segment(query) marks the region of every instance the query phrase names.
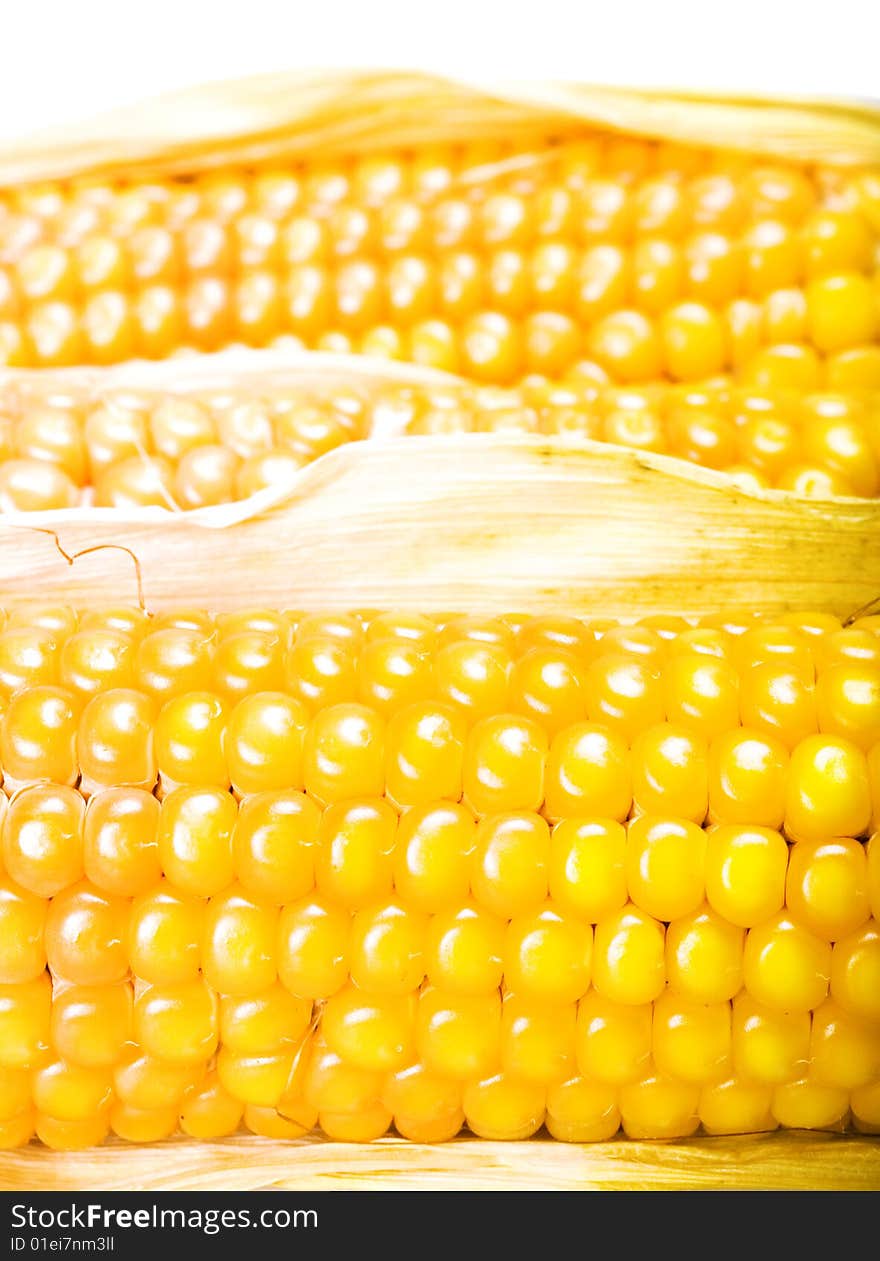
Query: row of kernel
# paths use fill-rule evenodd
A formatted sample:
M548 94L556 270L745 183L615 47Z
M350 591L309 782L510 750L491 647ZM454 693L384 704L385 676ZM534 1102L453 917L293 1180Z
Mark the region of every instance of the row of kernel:
M114 686L132 686L162 700L189 690L213 690L229 698L252 691L289 690L308 703L302 675L323 672L338 685L314 701L361 700L389 713L394 706L433 696L475 717L510 710L548 722L550 729L586 717L616 719L610 697L623 688L631 689L634 714L661 681L665 692L710 688L724 696L717 708L726 717L736 709L754 680L752 671L766 667L798 681L803 705L828 710L835 671L864 679L865 700L850 699L853 714L870 714L871 679L880 662L880 649L871 618L845 629L831 618L812 635L792 624L747 619L735 637L718 625L670 624L669 630L566 619L432 619L416 616L369 615L367 633L358 617L317 618L266 611L224 616L216 623L203 613L148 617L126 609L85 615L81 625L74 611L62 607L12 613L0 633L0 690L7 699L23 686L61 685L83 695ZM647 704L645 718L657 720L658 706ZM703 733L715 735L708 713ZM107 648L108 663L103 666L99 646ZM817 730L816 717L804 730Z
M480 380L509 386L533 374L556 381L571 373L604 382L703 381L726 373L760 388L780 386L811 390L859 385L876 388L878 373L876 296L856 288L861 277L837 276L816 283L802 312L780 314L780 304L737 299L718 309L696 301L677 302L656 319L634 307L617 307L590 324L577 314L543 308L521 317L485 305L460 320L446 313L433 285L425 284L423 308L402 325L398 304L410 290L386 296L384 279L370 271L350 270L335 277L307 267L280 279L268 272L255 272L234 285L218 278L192 282L182 294L163 286L151 287L134 299L110 290L91 299L82 313L69 303L53 301L34 307L23 324L0 320L0 354L7 367L61 367L86 362L107 363L250 346L366 354L409 361Z
M680 820L645 817L631 826L629 837L610 821L564 820L552 834L539 816L505 814L474 823L462 808L444 803L405 815L399 828L387 802L358 801L320 813L302 794L262 794L245 803L238 818L229 794L185 790L170 798L161 818L148 795L118 788L95 798L85 819L62 814L76 802L73 790L31 788L15 799L2 828L4 876L0 909L0 978L11 986L36 980L48 964L55 977L78 985L111 984L133 974L152 985L191 983L202 973L220 993L256 993L280 979L298 997L329 998L349 976L367 992L400 995L429 980L464 994L493 992L501 982L523 996L558 1002L575 1002L592 982L605 995L628 1004L653 1001L667 982L700 1002L730 999L742 983L759 1000L783 1010L811 1010L830 992L842 1007L866 1019L880 1020L877 980L878 845L839 840L786 847L778 832L741 826L702 831Z
M762 756L788 770L788 751L810 734L844 738L868 753L879 739L880 664L869 657L877 640L866 635L866 655L835 658L834 644L815 677L812 654L754 656L739 663L690 649L689 642L713 646L714 636L690 641L654 662L601 641L589 667L565 649L535 647L515 659L503 648L458 640L433 653L394 639L379 639L358 650L324 637L307 637L284 649L284 632L248 631L227 635L176 627L150 632L136 644L124 631L90 629L72 633L60 647L52 632L12 628L0 633L0 691L8 711L8 740L14 745L17 725L33 729L34 739L48 720L45 707L67 715L62 724L67 733L85 703L121 691L135 693L154 707L196 692L214 696L228 707L249 698L254 721L284 694L294 723L301 726L311 712L341 703L361 705L388 719L433 711L455 745L463 741L467 727L481 719L538 724L550 740L573 723L597 723L641 751L673 735L687 733L697 784L709 754L726 762L737 760L739 745L752 735L774 745ZM776 688L778 716L773 723L768 706L768 683ZM48 775L38 769L41 751L35 747L27 755L37 779ZM726 735L735 742L724 754L716 742ZM859 633L842 637L844 644L860 645Z
M743 988L730 999L703 1003L669 986L653 1000L627 1005L592 987L576 1001L563 1003L518 992L462 993L430 985L400 995L376 994L346 983L317 1009L278 984L247 994L219 994L201 980L184 984L107 983L102 985L55 984L54 994L44 974L39 981L2 987L3 1083L0 1087L0 1121L11 1109L5 1095L11 1083L19 1099L37 1077L54 1079L71 1070L114 1080L116 1093L127 1102L150 1107L142 1074L152 1066L160 1079L163 1064L182 1074L216 1062L224 1086L243 1103L274 1107L291 1090L314 1032L335 1058L357 1071L375 1074L398 1071L419 1060L441 1077L458 1082L489 1075L498 1069L549 1086L579 1073L604 1086L634 1085L653 1065L673 1080L702 1087L733 1075L746 1083L772 1088L806 1079L844 1091L866 1088L880 1079L880 1028L875 1020L826 997L811 1011L787 1011L761 1002ZM132 1061L145 1056L139 1083L132 1082ZM62 1120L64 1108L39 1105ZM329 1101L314 1100L320 1111Z
M84 357L105 363L137 353L163 357L183 345L207 350L236 340L263 346L288 332L314 346L386 351L501 382L532 370L556 377L584 356L624 381L660 372L662 341L639 324L646 313L672 313L683 297L697 301L672 317L665 353L672 376L699 377L718 357L717 307L773 297L756 322L747 311L730 312L736 370L770 340L804 352L859 355L876 348L877 308L874 286L874 180L721 158L676 163L663 174L647 175L655 146L627 141L627 161L606 168L607 144L590 141L541 148L530 155L492 147L460 163L428 158L420 195L409 179L421 166L420 156L371 159L368 169L263 173L229 173L200 193L201 181L127 188L94 187L69 197L63 188L24 190L0 220L0 343L7 361L61 363ZM585 350L571 325L572 313L583 323L612 319ZM539 325L524 332L518 322L528 308L540 311ZM413 341L397 331L423 324ZM793 369L797 377L811 370L807 361Z
M273 178L256 172L216 178L211 192L200 198L200 182L98 189L54 188L21 191L18 207L6 206L0 216L0 251L13 268L10 279L24 302L52 295L176 279L181 274L221 274L280 262L326 262L333 257L390 255L447 249L516 249L543 241L627 241L641 236L674 243L695 232L715 235L715 255L723 258L727 238L741 238L753 269L757 258L780 274L796 258L799 274L815 275L844 267L870 271L873 261L871 178L843 177L841 188L832 189L791 168L754 167L736 175L699 173L690 179L677 172L630 183L624 172L602 172L577 144L522 156L518 164L483 162L467 174L433 169L434 188L419 193L401 187L410 173L405 162L379 164L371 189L347 178L343 169L316 178L312 189L299 187L292 171L275 175L272 206L258 203ZM51 255L52 243L76 253L69 259Z
M810 1020L765 1010L745 995L714 1007L696 1007L670 992L648 1007L622 1009L591 991L576 1008L548 1008L508 998L464 1001L429 988L400 1002L376 1001L348 989L327 1003L317 1038L304 1031L300 1012L287 1015L290 1034L250 1055L254 1004L188 994L185 1018L172 995L145 990L132 1005L97 1010L94 992L58 1001L48 1023L45 1008L27 1013L34 1030L43 1022L64 1048L89 1049L87 1064L45 1054L33 1069L7 1065L0 1088L0 1144L20 1145L35 1131L49 1146L74 1147L99 1143L111 1128L129 1141L152 1141L177 1130L205 1139L234 1132L242 1120L258 1133L292 1138L319 1125L331 1138L378 1138L392 1124L414 1141L443 1141L466 1124L478 1135L502 1139L529 1137L547 1119L550 1132L561 1139L588 1141L614 1136L621 1124L630 1137L674 1137L693 1132L702 1123L707 1132L732 1133L787 1127L842 1127L851 1109L860 1128L878 1131L878 1035L827 1002ZM99 1058L113 1036L123 1036L130 1025L145 1041L121 1046L113 1063ZM271 992L257 1000L258 1015L277 1020L279 1004ZM84 1030L84 1016L103 1018L90 1037ZM230 1036L215 1055L219 1029Z
M352 911L396 893L417 912L436 912L472 895L490 912L506 920L537 908L550 895L557 910L594 924L632 899L640 909L665 922L696 911L705 897L722 917L744 927L755 926L786 907L804 925L824 940L835 940L858 928L878 907L880 860L876 839L867 845L834 831L787 846L779 830L749 822L726 823L703 830L693 821L667 813L640 814L626 827L604 815L578 809L551 827L543 816L522 809L488 813L478 820L462 803L430 797L399 815L382 796L355 795L321 809L314 798L295 790L257 791L238 803L225 788L180 786L158 801L147 789L106 787L86 801L74 787L40 783L16 792L2 816L2 850L8 875L37 898L55 897L86 875L99 891L126 898L142 894L164 874L185 896L212 897L238 879L247 893L276 905L296 900L313 890ZM29 935L40 961L44 908L34 907Z
M762 221L739 238L701 230L677 240L660 233L630 242L592 217L576 220L549 238L514 235L529 218L516 203L504 203L518 217L510 243L459 230L469 215L467 204L453 207L454 227L445 220L450 208L440 204L440 241L416 209L406 227L417 229L407 242L398 231L392 252L375 247L379 217L363 211L323 220L247 221L244 259L233 234L219 226L198 224L178 234L159 228L135 234L131 243L100 238L75 249L57 243L32 246L12 268L0 269L0 310L6 318L34 317L58 304L83 307L84 318L111 294L137 310L156 289L181 296L220 279L230 294L258 296L271 277L285 292L298 289L306 276L328 287L328 314L348 334L381 322L381 312L409 326L433 315L456 322L485 309L517 317L532 309L570 314L588 324L615 309L634 309L656 315L691 300L716 309L742 297L761 306L768 341L797 340L791 329L818 331L817 347L832 354L850 344L841 331L821 321L831 296L844 287L848 297L863 301L870 293L872 236L864 220L855 228L862 238L836 260L804 246L794 231L775 221ZM342 299L353 291L365 291L370 280L382 300L374 299L359 320ZM367 232L354 239L333 231L354 221ZM132 265L129 254L143 242L151 253ZM836 216L820 216L833 230ZM483 209L499 205L490 198Z
M448 245L497 247L571 236L577 231L614 240L638 234L676 240L694 230L738 235L769 219L777 231L758 238L757 246L776 246L785 229L799 228L806 265L812 273L843 265L871 266L871 223L877 195L871 173L857 175L820 168L806 174L789 165L750 161L747 157L664 146L648 141L600 137L527 147L493 144L370 157L332 166L292 164L284 169L230 171L163 183L39 185L5 191L0 206L0 241L5 261L16 263L38 244L80 247L79 277L84 289L103 281L149 280L178 265L197 272L231 264L245 267L264 264L279 248L301 262L300 236L316 221L314 235L328 234L325 251L341 240L388 253ZM42 296L41 269L34 264L22 277L27 296ZM165 234L179 238L179 259ZM276 241L279 224L289 240Z
M771 214L785 221L797 221L818 202L841 209L854 208L860 199L870 212L876 192L871 173L822 166L805 170L797 164L734 152L592 130L585 125L576 135L547 135L526 140L488 139L335 157L331 160L288 161L282 166L212 170L168 181L81 179L68 184L45 182L4 189L2 204L4 215L29 214L74 236L99 220L123 231L160 214L179 224L199 214L225 222L247 209L279 219L298 206L314 211L350 199L369 208L406 195L430 201L453 186L476 196L487 190L524 191L545 180L548 171L574 193L601 174L619 181L628 189L651 176L652 181L639 197L669 203L662 184L669 179L683 189L690 215L699 223L735 226L752 217ZM92 209L95 217L86 223L85 209ZM72 208L84 215L75 223Z
M455 726L498 715L534 720L552 737L563 727L590 717L631 741L667 717L679 733L689 733L697 785L707 756L705 742L735 731L740 724L791 749L810 734L840 735L868 751L876 741L878 642L872 617L844 629L834 618L801 616L788 621L746 618L733 628L710 623L695 627L681 619L649 619L639 626L580 622L573 618L431 619L416 615L308 616L261 610L212 618L200 611L149 617L136 610L109 610L82 616L62 606L13 611L0 635L0 692L5 706L23 688L62 688L58 702L72 708L110 689L133 689L159 704L189 691L212 692L228 704L255 692L285 692L312 713L341 702L362 702L388 716L415 703L432 704ZM32 703L39 730L40 699ZM664 737L657 731L647 747Z
M374 709L357 703L338 703L311 715L300 701L284 693L255 693L229 709L214 692L187 692L160 705L146 694L122 688L100 692L82 708L66 690L31 686L11 698L0 721L0 752L6 793L45 779L87 794L122 784L169 792L178 785L235 790L241 795L265 789L304 789L321 804L388 794L399 807L417 805L441 797L453 802L462 798L477 815L540 810L553 821L575 815L596 815L624 821L636 808L690 814L699 823L708 808L711 821L782 826L792 840L865 836L880 807L880 744L865 752L852 740L836 735L810 735L796 742L790 755L779 740L739 727L735 708L706 753L685 722L680 727L651 723L638 735L610 724L583 722L563 726L549 742L545 729L532 719L504 713L481 719L468 732L456 712L435 702L404 704L388 722Z
M823 726L834 731L834 681L849 683L847 728L864 747L872 743L870 719L880 656L876 618L866 617L846 628L828 614L708 619L697 625L676 617L647 618L635 627L606 620L583 622L575 618L513 616L493 618L384 613L322 616L262 609L213 616L197 609L150 616L136 609L109 609L79 614L66 606L24 606L0 617L0 693L6 700L25 687L61 685L84 697L111 687L135 687L160 701L191 690L212 690L229 700L254 691L287 690L313 710L336 702L362 700L387 713L411 700L436 698L472 720L495 713L518 712L541 721L551 734L565 724L591 715L613 724L625 715L613 712L628 688L633 716L641 708L648 723L657 715L646 700L662 676L666 698L690 729L709 737L736 725L738 711L745 725L778 734L787 747Z
M234 1135L243 1124L251 1133L278 1140L301 1138L318 1126L326 1137L339 1141L369 1142L382 1137L393 1127L400 1136L422 1144L449 1141L466 1126L473 1135L494 1141L521 1141L538 1133L544 1127L558 1141L582 1143L608 1141L620 1132L632 1139L669 1139L691 1136L701 1128L708 1134L764 1133L781 1126L843 1131L850 1114L857 1130L877 1134L877 1083L849 1092L806 1079L774 1090L733 1078L701 1088L672 1080L656 1071L618 1091L580 1076L547 1088L503 1072L457 1089L417 1065L389 1078L384 1088L372 1087L372 1099L343 1112L320 1112L303 1100L280 1109L243 1103L224 1089L215 1071L205 1074L173 1104L141 1109L107 1095L97 1114L63 1121L30 1108L0 1123L0 1147L22 1146L35 1136L51 1149L76 1150L99 1144L111 1133L131 1143L155 1142L180 1132L203 1141ZM340 1076L354 1098L361 1099L346 1069Z
M616 670L633 673L627 687L635 685L634 707L660 676L672 681L673 688L709 689L722 696L719 707L725 716L736 706L732 692L742 697L761 668L769 668L798 682L802 700L816 708L817 674L824 688L837 668L862 676L864 699L852 706L870 712L873 673L880 664L879 618L865 617L843 628L839 620L825 614L706 619L697 625L677 617L650 617L633 626L607 620L512 615L505 619L364 611L362 614L310 615L261 609L221 615L216 620L202 610L184 610L155 616L123 608L84 613L83 618L66 606L25 607L0 615L0 689L6 698L22 687L59 683L81 693L128 684L161 698L189 690L216 690L225 696L289 687L308 703L300 673L314 673L324 652L333 654L336 667L324 661L325 672L339 677L339 687L314 702L361 699L387 712L390 704L428 698L439 680L438 698L477 716L507 709L548 720L554 730L567 721L590 716L614 718L613 707L595 698L614 691ZM97 666L101 654L89 654L90 644L111 643L101 637L116 636L113 665L102 672ZM588 709L588 692L593 696L595 715ZM95 655L95 665L88 671L86 661ZM710 721L701 730L715 734ZM119 655L133 658L123 667Z

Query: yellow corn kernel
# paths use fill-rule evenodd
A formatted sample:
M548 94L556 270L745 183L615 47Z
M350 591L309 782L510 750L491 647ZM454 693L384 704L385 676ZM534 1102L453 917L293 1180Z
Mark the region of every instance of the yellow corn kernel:
M308 894L315 884L315 853L321 814L314 802L302 792L279 790L254 794L242 802L235 820L232 837L233 870L243 889L253 898L276 905L294 902Z
M158 857L166 877L181 891L197 897L209 897L220 892L233 880L233 865L231 839L237 813L234 800L220 789L180 786L163 799L158 830Z
M299 1138L310 1132L317 1122L317 1112L312 1113L307 1117L303 1115L300 1121L292 1120L282 1115L274 1108L248 1104L244 1110L244 1123L251 1132L268 1138L285 1140Z
M694 912L669 923L666 933L666 975L671 988L692 1002L707 1004L717 1003L732 999L742 987L744 936L742 928L730 923L705 903Z
M562 1004L573 1003L584 994L589 985L594 933L590 927L548 902L536 911L514 917L508 927L504 948L504 974L506 982L513 992L525 998L539 998Z
M386 1133L392 1121L392 1115L384 1106L377 1102L354 1113L328 1113L323 1111L318 1114L319 1125L328 1138L342 1142L369 1142L381 1137Z
M707 814L709 785L706 742L701 736L685 728L663 723L649 728L638 734L632 744L633 803L638 813L679 816L701 825Z
M700 1096L699 1087L676 1081L649 1067L648 1075L635 1082L621 1086L619 1097L619 1105L624 1132L631 1139L654 1139L687 1137L699 1127L700 1121L698 1110Z
M175 984L193 980L198 976L201 965L204 906L200 900L179 893L167 882L161 881L134 900L130 908L126 936L126 948L131 968L137 976L151 984Z
M544 773L547 754L547 738L542 728L529 719L498 715L481 720L470 732L464 755L463 784L465 799L478 815L505 811L538 809L544 797Z
M677 656L671 660L664 674L664 683L666 695L666 715L669 722L680 725L709 740L739 725L739 678L731 663L694 653Z
M632 803L632 789L630 756L625 740L603 727L588 723L574 725L558 733L551 745L547 762L545 808L548 817L556 821L570 815L598 815L622 821L627 817Z
M368 1108L380 1100L383 1078L381 1074L358 1068L345 1062L321 1040L316 1040L309 1055L303 1084L304 1101L307 1107L334 1115L352 1113Z
M132 990L126 982L113 985L72 985L54 994L51 1017L51 1034L53 1045L68 1063L85 1067L108 1068L116 1064L131 1039L132 1023Z
M384 763L385 723L375 711L359 704L339 704L320 711L308 728L303 753L304 782L307 791L323 805L348 798L362 796L381 796L384 790Z
M618 912L600 921L596 926L593 954L592 977L596 991L614 1002L637 1005L652 1002L662 992L665 982L665 942L663 925L629 902Z
M785 799L790 757L781 742L773 737L742 728L717 737L712 743L709 762L709 818L713 823L751 825L777 829L782 826L785 812Z
M505 942L505 924L501 919L473 903L464 903L459 907L443 909L432 915L427 928L424 953L426 975L432 984L453 994L489 994L498 989L502 979Z
M139 995L134 1005L134 1032L137 1041L148 1055L175 1063L188 1064L206 1062L217 1047L217 997L203 979L182 984L150 986Z
M373 994L401 996L416 990L425 976L424 943L427 925L425 916L416 910L411 910L400 900L392 900L376 903L356 912L352 918L349 936L348 954L349 968L352 979L357 986Z
M698 1111L703 1129L709 1134L729 1134L734 1135L765 1132L775 1129L778 1123L770 1111L773 1092L771 1087L751 1082L735 1077L730 1077L725 1080L704 1086L701 1090Z
M476 830L474 818L463 806L452 802L424 807L415 806L402 817L397 837L393 866L395 890L405 903L421 911L433 913L459 903L467 897L470 885L471 863L476 841Z
M754 998L770 1007L785 1011L805 1011L817 1007L827 995L831 972L831 946L782 912L750 929L747 935L743 961L745 987Z
M57 1058L38 1068L33 1075L31 1088L34 1105L41 1112L58 1121L77 1122L86 1122L104 1111L111 1102L111 1079L107 1069L74 1065Z
M219 1049L216 1062L216 1068L219 1081L232 1097L247 1105L265 1108L275 1108L283 1096L294 1065L294 1055L288 1051L254 1056L241 1055L224 1046Z
M515 1078L546 1083L558 1082L570 1076L575 1067L575 1034L576 1008L574 1004L547 1003L508 992L503 1001L501 1056L503 1071Z
M13 1068L3 1073L3 1081L0 1085L0 1122L10 1121L28 1110L30 1106L30 1075L25 1068Z
M225 1047L242 1056L257 1056L264 1051L277 1051L288 1045L301 1043L309 1028L312 1016L312 1002L295 997L277 983L267 989L241 997L221 996L219 1016L221 1041Z
M82 786L94 791L107 787L132 786L152 790L157 778L157 768L153 746L153 733L156 717L156 708L153 701L138 691L119 688L95 695L83 711L77 736L77 754L82 776Z
M544 1120L547 1093L541 1084L518 1079L504 1072L494 1076L470 1083L464 1088L462 1104L468 1127L479 1137L497 1141L515 1141L528 1138L540 1128Z
M92 796L87 806L83 826L83 863L86 877L98 888L108 894L125 897L135 897L144 893L160 879L161 871L157 835L161 807L153 795L141 788L106 788Z
M48 898L60 893L81 878L83 871L82 832L85 807L81 795L71 787L40 784L25 789L18 793L6 813L2 830L2 855L6 871L19 886L38 897Z
M640 1080L650 1062L652 1042L652 1007L650 1003L626 1004L607 998L596 989L590 989L579 1002L576 1031L576 1047L577 1065L584 1077L613 1086Z
M449 1078L474 1081L498 1069L501 1053L501 1001L498 993L476 995L452 994L436 988L426 988L420 993L416 1021L417 1050L420 1058L432 1071Z
M654 1064L660 1072L682 1082L704 1085L722 1079L730 1071L731 1029L731 1010L728 1002L708 1004L696 1003L668 990L654 1003L652 1046Z
M586 715L588 682L586 674L577 656L563 648L536 646L523 653L516 662L510 676L510 701L512 709L540 723L550 739L561 729L583 719Z
M92 985L111 984L124 979L128 972L125 942L127 904L120 899L111 898L84 882L70 886L52 899L47 916L45 931L47 961L54 976L75 984Z
M6 1069L30 1068L42 1060L51 1047L51 1015L52 987L48 972L43 972L34 981L0 985L0 1064Z
M773 1085L798 1079L809 1063L810 1047L810 1016L808 1012L786 1012L763 1005L745 991L741 991L734 1000L733 1009L732 1041L734 1064L737 1074L748 1080Z
M866 1086L857 1088L851 1092L850 1103L854 1125L860 1132L872 1134L880 1133L880 1079Z
M137 1048L131 1044L115 1067L113 1073L113 1087L116 1097L131 1108L140 1111L152 1111L170 1106L177 1107L185 1092L201 1084L205 1076L204 1064L187 1065L160 1060L139 1053Z
M458 801L462 793L462 782L466 728L463 717L451 706L424 700L402 708L392 717L387 730L386 751L386 790L391 800L401 807L426 806L439 799Z
M628 829L626 855L626 874L629 897L635 905L656 919L669 921L694 911L705 898L705 835L698 826L688 821L644 815L632 820Z
M547 1089L545 1122L549 1132L559 1141L582 1143L604 1141L613 1137L621 1126L616 1092L612 1087L581 1077L573 1077L564 1082L551 1084Z
M786 906L799 923L821 938L832 942L848 936L865 923L870 914L867 884L867 864L864 848L860 843L849 838L820 842L799 841L791 850L786 881Z
M47 911L47 902L18 885L6 876L0 883L0 984L7 985L36 980L46 968L46 956L44 935Z
M76 734L78 723L78 705L73 695L61 688L37 687L20 691L11 698L0 720L0 760L8 793L30 782L48 781L58 784L74 784L77 778L76 753Z
M811 1056L810 1072L817 1081L849 1090L865 1086L880 1076L880 1041L875 1027L841 1009L832 999L827 999L813 1014L810 1050Z
M505 920L538 907L547 896L550 835L547 823L537 815L520 812L488 816L478 823L471 873L471 887L475 900L487 910Z
M159 1141L173 1135L178 1127L178 1116L176 1107L172 1106L147 1110L137 1109L117 1100L112 1105L109 1116L110 1129L118 1137L130 1143L146 1143Z
M238 1129L243 1113L243 1104L228 1093L222 1085L216 1072L211 1072L200 1085L193 1087L185 1093L180 1109L180 1128L192 1138L208 1140L233 1134Z
M262 692L242 698L230 714L225 736L224 748L231 782L236 793L242 796L259 792L302 787L302 749L308 718L304 705L292 697L280 693Z
M38 1112L33 1119L32 1124L37 1136L46 1147L59 1151L75 1151L98 1145L104 1140L109 1130L109 1111L106 1107L100 1112L82 1119L72 1120L60 1119Z
M561 820L552 830L549 857L549 891L552 899L561 909L594 924L624 906L627 900L626 870L626 832L620 824L611 820L590 821L575 818Z
M786 798L785 829L792 838L798 840L819 840L832 836L859 836L867 830L871 815L871 797L867 766L864 753L847 739L832 736L816 735L802 740L792 752Z
M831 956L830 984L832 997L847 1013L870 1022L880 1021L880 990L877 985L880 974L880 931L877 921L870 919L859 929L835 942Z
M416 1142L441 1142L455 1136L464 1124L464 1116L461 1106L461 1084L433 1073L422 1064L416 1062L390 1075L386 1080L382 1093L382 1102L394 1116L395 1127L405 1137Z
M206 905L203 926L202 973L209 986L218 993L236 996L259 992L273 985L277 975L278 909L250 898L240 886L230 885L224 892L211 898Z
M774 1089L771 1107L772 1114L780 1125L790 1128L813 1129L843 1129L850 1098L846 1090L816 1081L811 1076L797 1081L778 1086Z
M740 927L747 928L760 924L778 911L784 904L788 851L782 835L770 829L727 825L711 830L706 839L706 897L713 910L723 918Z
M348 972L349 916L338 908L319 898L314 897L282 908L278 923L277 967L281 983L296 997L312 999L326 998L336 992L345 981Z

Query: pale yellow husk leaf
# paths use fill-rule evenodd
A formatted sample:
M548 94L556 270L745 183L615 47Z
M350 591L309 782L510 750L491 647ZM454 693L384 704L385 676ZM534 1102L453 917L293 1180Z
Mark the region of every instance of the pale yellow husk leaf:
M66 126L0 146L0 186L83 175L146 177L193 172L236 163L272 162L315 155L325 158L371 150L467 140L516 138L518 142L597 129L787 158L799 163L872 166L880 163L880 106L827 100L719 96L578 84L468 82L411 72L334 69L272 74L198 86L114 111L89 123Z
M233 1191L287 1189L302 1191L341 1190L673 1190L726 1188L736 1190L880 1190L880 1142L875 1136L789 1131L762 1135L701 1137L675 1142L614 1141L580 1145L534 1139L524 1142L489 1142L465 1138L438 1145L419 1145L391 1137L367 1144L342 1144L315 1137L283 1141L241 1136L209 1143L173 1140L137 1147L112 1141L82 1152L49 1152L35 1145L4 1154L0 1167L0 1190L58 1190Z

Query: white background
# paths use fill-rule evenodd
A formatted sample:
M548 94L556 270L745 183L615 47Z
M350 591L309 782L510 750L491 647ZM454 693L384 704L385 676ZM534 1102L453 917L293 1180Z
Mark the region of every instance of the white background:
M565 78L607 83L880 98L880 5L874 0L272 0L10 0L3 7L0 65L0 138L12 138L169 90L208 80L297 67L356 66L425 68L469 78Z

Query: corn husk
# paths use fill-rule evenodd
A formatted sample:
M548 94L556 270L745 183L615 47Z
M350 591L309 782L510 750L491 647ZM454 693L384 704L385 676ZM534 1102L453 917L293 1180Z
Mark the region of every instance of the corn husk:
M138 571L148 608L201 604L220 609L262 604L321 609L391 606L408 609L548 612L627 617L666 611L692 615L747 609L824 609L845 616L880 595L880 500L805 500L777 490L746 494L723 475L671 458L581 439L527 435L396 436L393 414L371 439L341 446L301 469L293 489L262 491L247 501L187 512L82 508L6 515L0 524L0 604L51 598L85 606L136 598ZM38 382L55 388L221 390L339 383L369 388L389 379L403 385L453 380L409 365L384 365L355 356L233 352L183 361L47 373L8 371L0 380L4 392ZM70 564L63 555L88 552Z
M880 106L831 100L788 99L642 90L579 84L465 82L423 74L397 71L348 71L339 69L275 74L204 85L117 110L86 124L70 125L0 146L0 186L83 175L108 177L183 174L238 163L270 163L316 155L325 158L385 148L515 137L519 142L598 129L714 148L724 148L810 163L871 166L880 164Z
M4 1153L0 1169L0 1190L53 1190L236 1191L282 1189L302 1191L341 1190L683 1190L687 1189L776 1190L880 1190L880 1144L875 1136L789 1131L760 1135L696 1138L681 1142L614 1141L581 1145L533 1139L525 1142L489 1142L466 1138L429 1147L390 1137L368 1144L342 1144L318 1138L278 1141L242 1136L209 1143L173 1140L137 1147L112 1143L80 1152L51 1152L37 1146Z

